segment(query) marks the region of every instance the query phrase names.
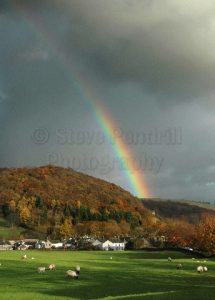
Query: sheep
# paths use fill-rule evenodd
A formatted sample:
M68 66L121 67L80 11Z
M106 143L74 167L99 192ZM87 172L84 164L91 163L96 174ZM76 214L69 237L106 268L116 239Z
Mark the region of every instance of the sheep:
M27 259L27 255L26 254L22 256L22 259Z
M45 267L38 267L37 271L38 269L38 273L44 273L46 269Z
M33 260L36 258L32 257L30 258Z
M48 270L55 270L56 268L55 264L51 264L48 266Z
M192 260L195 260L195 258L192 258Z
M78 275L75 271L71 270L67 270L66 275L67 273L67 277L74 278L78 279Z
M112 257L110 257L110 260L112 260Z
M168 257L168 261L171 262L172 260L172 258L170 257Z
M208 271L208 268L205 266L198 266L197 269L198 274L199 273L206 272Z
M177 269L182 269L182 264L180 262L177 266Z
M204 270L203 266L198 266L197 268L197 272L200 273L204 272Z
M80 266L78 264L75 269L76 273L79 274L80 272Z

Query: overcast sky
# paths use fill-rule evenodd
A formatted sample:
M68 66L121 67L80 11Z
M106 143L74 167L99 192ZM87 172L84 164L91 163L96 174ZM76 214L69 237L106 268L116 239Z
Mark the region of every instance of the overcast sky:
M215 2L211 0L47 0L25 0L1 0L0 5L0 130L1 145L0 152L0 167L40 166L50 163L72 168L115 183L125 188L130 189L121 165L117 160L110 144L102 129L96 121L93 111L84 94L91 91L91 97L96 96L107 109L117 125L115 138L122 138L134 154L138 171L144 173L153 197L181 198L206 201L215 201L215 101Z

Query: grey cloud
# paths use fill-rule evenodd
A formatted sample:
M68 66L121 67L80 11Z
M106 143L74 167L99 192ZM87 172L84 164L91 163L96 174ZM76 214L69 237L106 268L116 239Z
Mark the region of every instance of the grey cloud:
M19 8L45 8L49 6L53 2L55 2L55 0L52 1L48 0L36 0L38 1L30 0L13 0L9 1L5 0L1 0L0 7L0 12L4 13L12 10L12 11Z
M9 97L6 93L0 90L0 103L2 103L6 101Z
M214 14L215 5L211 2L203 3L199 1L130 1L98 1L71 1L68 16L71 16L72 23L68 47L82 56L110 80L117 81L129 80L138 82L143 87L163 98L191 98L203 95L209 91L214 92L215 69L214 40L215 27Z
M90 65L93 70L100 73L103 77L114 82L132 81L137 83L145 90L154 94L159 98L165 99L169 102L180 99L192 99L209 93L214 93L215 67L214 41L215 25L214 15L215 5L212 1L189 1L169 0L161 1L135 0L131 1L119 0L91 0L33 1L17 0L15 5L27 8L36 14L45 9L52 13L64 16L64 24L68 24L62 31L50 32L49 16L42 18L42 26L59 40L61 49L68 56L75 53L74 60L78 55L81 60ZM54 26L58 25L57 19Z

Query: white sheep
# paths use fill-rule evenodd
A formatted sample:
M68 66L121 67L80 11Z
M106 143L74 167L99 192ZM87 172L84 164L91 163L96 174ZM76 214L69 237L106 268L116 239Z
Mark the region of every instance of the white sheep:
M56 268L55 264L50 264L48 267L49 270L55 270Z
M38 267L37 271L38 269L38 273L44 273L46 269L45 267Z
M204 270L203 266L198 266L197 268L197 272L200 273L204 272Z
M67 273L67 277L74 278L78 279L78 275L75 271L71 270L67 270L66 275Z
M172 258L170 257L168 257L168 261L171 262L172 260Z
M75 269L76 273L79 274L80 272L80 266L78 264Z
M205 266L203 266L203 271L206 272L208 271L208 268Z
M177 269L182 269L182 264L180 262L177 266Z

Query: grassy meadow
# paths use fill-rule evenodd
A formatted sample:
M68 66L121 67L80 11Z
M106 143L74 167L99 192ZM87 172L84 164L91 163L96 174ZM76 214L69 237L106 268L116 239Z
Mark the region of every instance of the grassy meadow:
M190 257L178 252L143 252L139 251L125 252L99 252L81 251L77 252L63 251L0 251L0 300L29 300L54 299L58 300L71 299L99 299L104 300L131 299L166 299L164 300L172 299L176 300L195 299L215 299L215 262L209 259L205 264L202 259L192 260ZM80 278L78 280L65 278L66 270L74 268L77 263L81 266ZM41 274L37 273L38 266L47 266L51 263L56 263L56 270L46 272ZM209 270L207 273L197 274L196 267L201 264L206 265ZM183 264L183 270L177 270L175 266L179 263ZM23 254L27 254L27 260L22 260L21 258ZM172 262L167 261L168 256L172 257Z

